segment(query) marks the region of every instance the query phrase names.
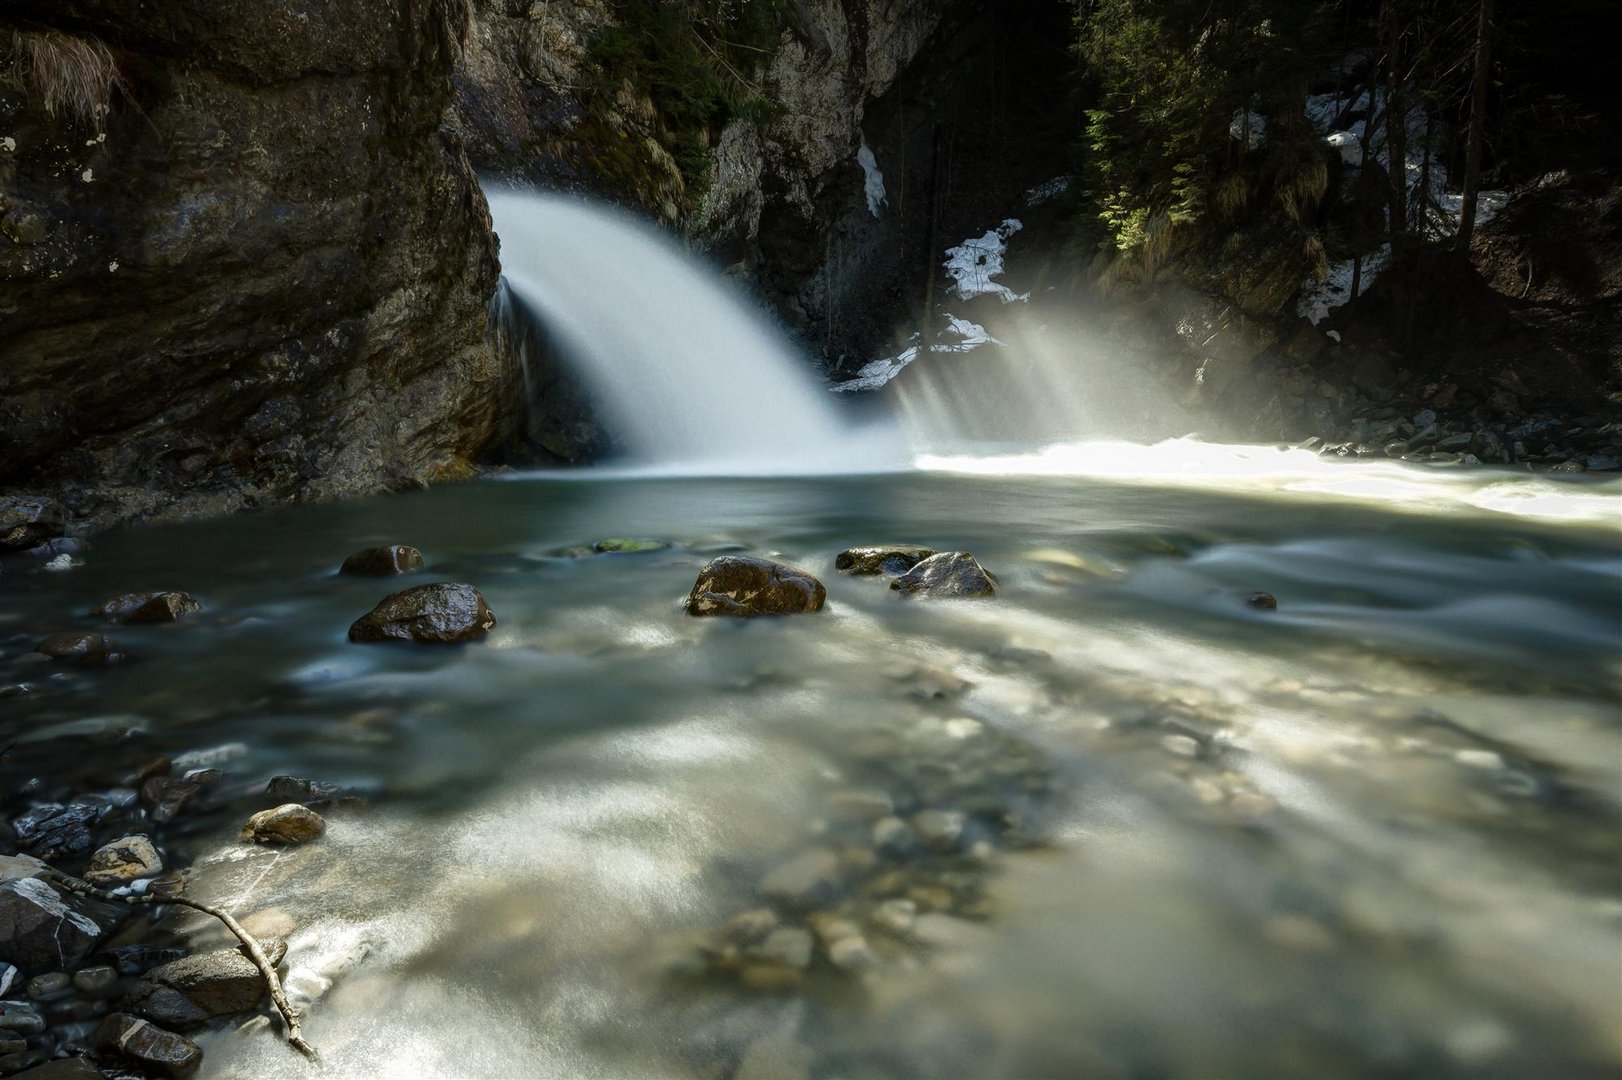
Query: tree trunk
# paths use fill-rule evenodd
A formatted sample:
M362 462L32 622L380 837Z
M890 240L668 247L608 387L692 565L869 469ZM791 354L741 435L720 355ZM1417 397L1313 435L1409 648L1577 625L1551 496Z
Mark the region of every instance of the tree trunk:
M1490 80L1489 68L1492 31L1492 0L1480 0L1471 95L1471 102L1466 141L1466 159L1462 183L1461 217L1458 233L1458 250L1468 253L1473 236L1479 191L1484 124Z

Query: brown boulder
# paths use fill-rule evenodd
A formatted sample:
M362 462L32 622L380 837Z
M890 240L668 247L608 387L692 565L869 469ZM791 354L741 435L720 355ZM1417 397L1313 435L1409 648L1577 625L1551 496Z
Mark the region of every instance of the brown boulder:
M823 584L812 575L792 567L762 559L728 555L715 558L703 568L685 603L685 610L692 616L728 615L742 617L816 612L823 607L826 593Z
M325 831L325 821L317 813L297 803L288 803L255 814L249 819L241 834L243 839L251 839L257 843L275 845L296 845L317 838Z
M917 546L893 545L855 548L844 550L836 558L836 569L855 575L900 574L909 570L919 562L937 553L932 549Z
M35 650L57 661L88 666L115 664L127 659L127 654L122 651L112 639L99 632L70 632L52 635L39 643Z
M25 550L51 538L61 536L67 528L67 513L60 503L50 498L22 496L0 496L0 550Z
M91 613L118 623L153 623L174 622L185 616L201 610L199 602L188 593L177 591L134 592L110 599L93 609Z
M481 593L471 585L455 583L435 583L416 587L388 595L370 612L356 621L349 629L348 640L362 643L395 640L425 643L452 643L481 639L497 622Z
M392 576L422 569L424 562L421 552L413 547L402 545L392 545L362 549L353 553L346 558L340 568L340 574L364 576Z

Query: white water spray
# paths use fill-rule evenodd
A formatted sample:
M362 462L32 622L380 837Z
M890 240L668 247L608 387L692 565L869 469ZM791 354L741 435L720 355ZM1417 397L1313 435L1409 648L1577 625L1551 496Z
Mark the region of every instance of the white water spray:
M838 405L784 335L712 270L653 228L620 212L564 195L507 191L488 194L507 285L545 326L545 333L587 386L618 437L639 463L662 471L735 475L842 471L894 467L900 455L888 432L854 428L842 421Z

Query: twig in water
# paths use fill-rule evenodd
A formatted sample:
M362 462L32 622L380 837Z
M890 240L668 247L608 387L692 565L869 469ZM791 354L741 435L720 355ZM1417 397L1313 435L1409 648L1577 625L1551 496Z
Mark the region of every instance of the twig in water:
M244 950L265 981L273 1002L282 1018L288 1043L311 1061L319 1061L316 1049L303 1039L300 1029L300 1017L287 998L274 968L258 943L230 914L221 909L179 895L116 895L50 867L45 867L43 871L46 878L73 894L112 903L131 905L155 905L174 904L197 910L220 920L242 944Z

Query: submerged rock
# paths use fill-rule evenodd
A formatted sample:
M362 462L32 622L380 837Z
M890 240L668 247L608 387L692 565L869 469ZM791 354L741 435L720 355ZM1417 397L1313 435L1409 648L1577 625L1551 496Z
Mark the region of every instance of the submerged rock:
M172 622L201 610L201 604L188 593L177 591L128 593L108 600L92 610L92 614L120 623L153 623Z
M981 598L994 596L996 589L996 579L967 552L944 552L923 559L905 573L891 582L891 588L906 596L923 596L943 598Z
M88 666L99 666L119 663L128 659L128 655L108 636L99 632L68 632L49 636L36 646L36 651L57 661Z
M595 542L592 546L592 551L596 553L637 553L668 549L673 545L669 541L643 538L607 538Z
M349 641L363 643L395 640L425 643L453 643L481 639L497 622L481 593L471 585L456 583L433 583L387 595L374 609L351 625L348 635Z
M252 961L238 949L227 949L183 958L152 969L129 990L123 1002L125 1010L160 1024L184 1028L199 1025L215 1017L245 1012L255 1009L267 991L262 976ZM280 963L286 952L286 943L278 941L260 943L272 965Z
M1246 605L1257 610L1276 610L1278 606L1276 598L1271 594L1264 592L1255 592L1246 596L1245 601Z
M422 568L424 563L420 550L403 544L362 549L353 553L346 558L340 568L340 574L363 576L390 576L407 573Z
M910 570L920 562L937 553L932 549L916 546L895 545L885 546L851 548L841 552L836 558L836 569L855 575L901 574Z
M68 519L67 512L61 504L50 498L25 496L0 496L0 550L26 550L52 538L61 536L66 528Z
M257 843L273 845L296 845L318 838L325 831L325 822L317 813L297 803L288 803L255 814L249 819L241 834L243 839L250 839Z
M792 567L762 559L742 556L724 555L711 560L702 570L685 603L687 613L694 616L726 615L744 617L817 612L824 606L826 594L823 584L812 575Z
M163 776L152 776L142 782L139 792L140 801L147 807L150 818L154 823L163 824L173 820L184 808L189 801L201 791L203 785L195 781Z
M286 775L276 775L267 782L265 794L284 803L298 803L306 805L329 805L344 795L344 789L336 784Z
M98 1049L116 1054L171 1077L188 1077L196 1071L202 1059L202 1050L189 1039L156 1026L144 1019L121 1013L115 1013L106 1017L96 1029L91 1041Z
M95 852L83 874L84 880L100 888L107 889L117 888L143 878L155 876L163 871L163 863L156 848L146 836L125 836L103 846Z

